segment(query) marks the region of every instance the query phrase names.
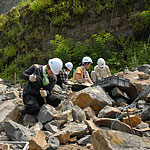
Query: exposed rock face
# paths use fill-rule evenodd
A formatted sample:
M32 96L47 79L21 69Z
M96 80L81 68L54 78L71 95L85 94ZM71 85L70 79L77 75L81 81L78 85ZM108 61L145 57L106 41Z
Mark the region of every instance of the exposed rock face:
M76 41L80 40L82 41L88 38L92 35L99 32L101 30L111 31L125 36L126 37L132 34L133 30L131 21L133 16L128 15L128 13L125 7L121 7L119 3L118 2L115 6L115 11L114 15L112 11L103 11L101 15L99 15L96 13L95 2L91 1L89 1L89 6L87 14L84 16L82 22L78 23L76 26L72 27L65 27L57 29L55 28L57 27L51 26L50 32L51 31L50 35L52 35L49 37L54 37L52 36L59 33L65 37L74 39ZM137 9L138 10L134 12L133 15L137 15L139 13L138 9L141 9L141 4L140 2L136 0L132 5L133 7Z
M43 50L47 50L50 46L49 40L54 38L56 34L59 34L66 38L71 38L75 41L83 41L88 38L92 35L99 32L101 30L110 31L116 34L118 34L122 35L126 37L131 35L133 32L132 24L132 20L133 16L135 16L141 12L138 10L142 10L142 7L145 3L137 0L135 0L133 4L132 5L132 1L131 4L134 9L134 13L133 11L131 16L129 15L131 12L128 12L127 4L124 5L124 6L117 2L115 6L114 7L114 13L113 10L108 11L104 11L100 14L97 14L96 9L96 2L90 0L88 6L89 4L88 9L85 16L84 14L81 19L73 26L72 25L68 26L61 27L53 26L51 22L50 24L49 33L46 34L49 36L44 36L41 42L41 43ZM0 14L8 12L11 8L17 5L21 0L0 0Z

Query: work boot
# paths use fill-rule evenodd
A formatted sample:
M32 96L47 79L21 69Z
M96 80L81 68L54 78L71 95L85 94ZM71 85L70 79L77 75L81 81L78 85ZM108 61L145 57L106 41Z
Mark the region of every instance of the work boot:
M33 126L37 123L37 119L36 115L33 115L25 114L23 118L23 125L28 127L32 127Z
M23 116L26 114L26 106L24 105L21 109L20 112L22 117Z
M18 120L18 123L21 124L23 123L23 119L26 113L26 106L24 105L20 110L20 116Z

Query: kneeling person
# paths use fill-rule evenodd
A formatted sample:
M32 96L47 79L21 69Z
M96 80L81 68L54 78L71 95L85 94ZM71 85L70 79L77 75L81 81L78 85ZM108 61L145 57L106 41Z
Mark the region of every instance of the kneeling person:
M28 81L24 88L23 93L23 102L25 106L24 109L24 113L31 114L29 115L34 115L38 113L40 109L41 106L45 103L44 99L46 99L46 103L52 105L53 107L57 107L61 101L61 100L58 95L52 94L51 93L51 92L55 84L56 84L57 78L56 76L62 68L63 64L61 60L58 58L53 58L48 61L48 64L43 66L44 65L35 64L31 66L21 74L21 78Z

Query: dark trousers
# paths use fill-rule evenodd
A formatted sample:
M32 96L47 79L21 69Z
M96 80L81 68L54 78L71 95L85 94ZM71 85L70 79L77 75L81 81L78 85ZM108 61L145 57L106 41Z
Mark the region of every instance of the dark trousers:
M30 95L26 94L27 95L23 95L23 102L25 106L25 113L32 115L36 115L39 111L42 105L45 104L44 99L42 97ZM55 94L51 94L50 96L46 97L47 104L49 104L54 107L56 107L60 104L61 100L60 97Z
M61 76L57 76L57 80L56 84L60 86L62 89L62 81L60 77Z

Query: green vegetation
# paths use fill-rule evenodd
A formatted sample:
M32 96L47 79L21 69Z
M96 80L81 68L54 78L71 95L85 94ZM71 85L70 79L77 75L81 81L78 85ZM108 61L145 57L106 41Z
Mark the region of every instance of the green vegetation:
M103 57L110 67L112 73L123 70L126 64L128 64L130 69L138 65L145 63L150 63L149 57L150 53L150 43L149 45L150 37L150 4L148 0L145 0L141 8L135 8L134 1L124 0L119 1L109 0L60 0L54 1L56 0L22 0L18 6L13 8L6 14L0 15L0 77L6 79L13 81L15 71L17 74L17 81L21 83L20 74L23 71L33 63L39 63L43 64L47 63L48 59L54 57L60 57L64 63L68 61L72 61L75 69L85 55L89 56L93 59L94 63L89 71L93 69L96 64L99 57ZM78 24L82 25L83 20L86 20L90 16L96 15L97 17L101 17L104 13L112 16L117 8L122 8L120 14L132 15L130 21L132 22L131 27L134 32L125 37L114 32L110 32L102 30L97 31L97 33L89 36L89 34L87 39L77 41L72 38L63 37L60 33L64 27L74 28ZM49 42L50 47L45 48L43 41L49 39L49 36L51 40ZM55 33L55 37L50 37L50 29Z
M86 40L83 42L76 42L73 46L73 41L70 39L65 39L59 35L56 35L55 40L52 40L51 43L54 47L53 56L51 53L49 56L57 57L58 56L64 61L62 62L67 62L68 58L73 62L74 66L75 69L81 61L84 56L86 55L91 57L94 61L94 62L90 70L90 72L97 63L98 58L101 57L105 58L106 62L110 67L111 68L111 72L114 73L118 71L122 71L127 64L131 70L133 66L134 67L144 63L150 63L149 57L150 53L150 48L149 41L143 42L139 42L135 41L135 39L131 37L128 37L128 39L123 39L125 38L120 36L116 37L115 37L109 33L102 31L101 33L95 34L90 38ZM117 49L118 46L121 49ZM88 47L87 45L88 42Z
M143 11L140 13L134 18L135 24L133 24L135 32L136 31L142 31L143 33L148 31L150 26L150 10L146 10L148 11Z
M113 0L108 0L110 1L106 0L101 1L103 0L96 0L96 9L95 9L98 15L99 14L100 14L104 11L112 11L112 10L115 6L115 1Z

